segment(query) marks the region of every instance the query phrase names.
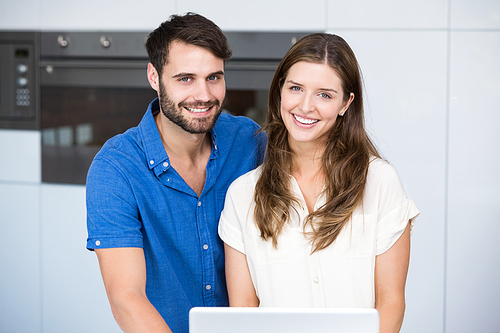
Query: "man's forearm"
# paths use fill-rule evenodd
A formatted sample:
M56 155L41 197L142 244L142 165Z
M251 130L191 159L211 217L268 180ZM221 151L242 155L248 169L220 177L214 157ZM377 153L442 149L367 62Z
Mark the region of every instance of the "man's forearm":
M155 333L171 333L170 329L160 314L144 295L132 292L117 296L109 297L112 311L116 321L122 330L127 333L140 333L144 332Z

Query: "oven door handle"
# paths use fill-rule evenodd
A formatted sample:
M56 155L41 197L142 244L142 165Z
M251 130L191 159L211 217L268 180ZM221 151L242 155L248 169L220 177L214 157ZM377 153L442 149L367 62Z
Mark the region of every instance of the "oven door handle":
M147 79L147 60L127 61L94 61L75 60L69 61L54 61L42 60L39 64L41 71L41 86L63 86L86 87L149 87L149 83Z
M54 60L41 60L39 64L40 67L45 69L48 68L101 68L136 69L147 69L147 65L149 61L146 59L144 60L117 60L113 61L105 60L66 60L62 61Z

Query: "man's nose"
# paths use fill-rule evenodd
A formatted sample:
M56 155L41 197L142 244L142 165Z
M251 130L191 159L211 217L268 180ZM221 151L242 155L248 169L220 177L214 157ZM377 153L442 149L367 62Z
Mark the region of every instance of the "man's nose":
M196 89L194 96L193 96L196 101L202 102L206 102L210 101L211 98L210 89L207 81L199 81L197 85L195 89Z

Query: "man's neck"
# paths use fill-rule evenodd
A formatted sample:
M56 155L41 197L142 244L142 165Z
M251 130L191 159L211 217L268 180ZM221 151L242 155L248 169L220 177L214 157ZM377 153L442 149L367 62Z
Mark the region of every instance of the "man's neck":
M170 164L191 188L200 196L204 186L206 175L206 168L211 152L211 137L210 133L193 134L185 131L177 125L173 123L160 113L155 118L156 123L164 147L169 157Z

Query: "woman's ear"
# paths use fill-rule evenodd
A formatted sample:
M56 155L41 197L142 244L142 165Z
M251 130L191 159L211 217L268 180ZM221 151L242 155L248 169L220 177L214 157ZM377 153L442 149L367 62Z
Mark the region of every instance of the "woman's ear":
M151 87L156 91L159 93L159 81L160 79L157 71L153 65L152 63L148 63L147 73L147 77Z
M339 113L339 116L344 116L345 113L354 99L355 96L354 93L351 92L348 100L345 104L341 109Z

